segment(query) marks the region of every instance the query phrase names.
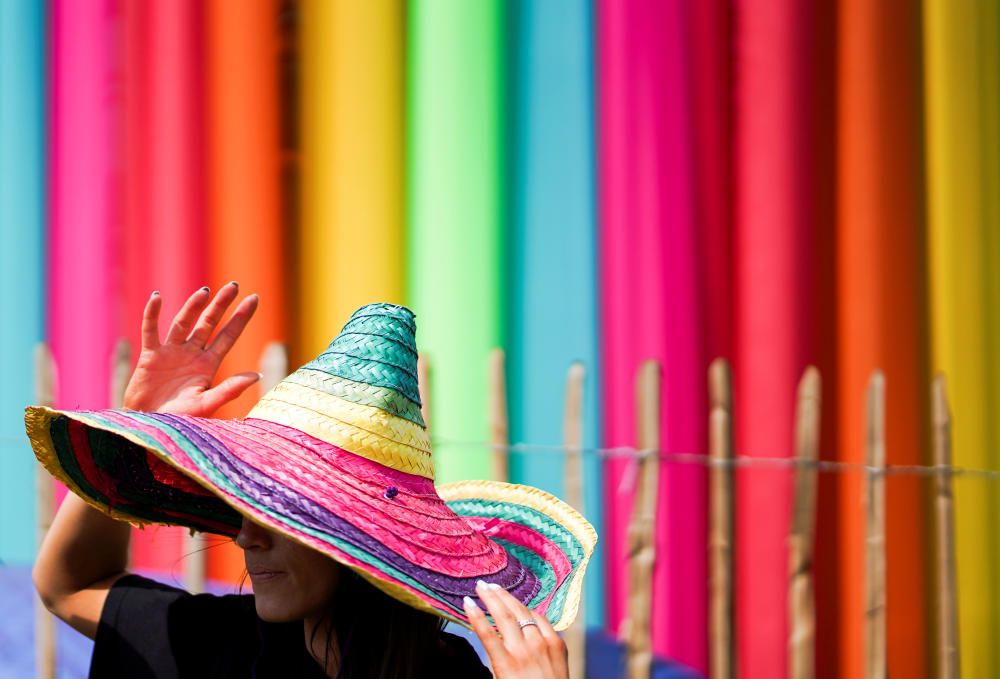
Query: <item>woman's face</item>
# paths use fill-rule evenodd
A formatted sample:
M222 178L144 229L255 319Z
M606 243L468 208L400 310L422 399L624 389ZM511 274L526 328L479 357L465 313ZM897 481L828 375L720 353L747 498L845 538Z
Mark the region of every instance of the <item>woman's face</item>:
M263 620L270 622L287 622L316 616L322 613L335 592L339 579L339 566L333 559L257 523L244 516L242 526L234 542L244 550L246 567L253 584L257 614Z

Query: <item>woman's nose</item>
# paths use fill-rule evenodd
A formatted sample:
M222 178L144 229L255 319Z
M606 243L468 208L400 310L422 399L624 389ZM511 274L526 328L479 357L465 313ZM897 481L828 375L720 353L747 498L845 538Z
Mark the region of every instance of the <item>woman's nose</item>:
M265 548L271 544L270 532L264 527L243 516L241 527L235 539L236 544L241 548L245 550L256 547Z

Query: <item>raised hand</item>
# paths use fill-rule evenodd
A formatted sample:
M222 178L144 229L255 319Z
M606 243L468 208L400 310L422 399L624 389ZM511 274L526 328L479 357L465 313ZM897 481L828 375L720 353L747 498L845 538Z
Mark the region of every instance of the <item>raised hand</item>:
M510 594L498 586L480 581L476 589L478 596L496 622L495 628L472 598L464 597L464 608L471 624L489 656L496 679L568 679L567 646L544 617L532 612Z
M174 318L164 341L160 342L158 325L162 299L157 291L152 294L146 305L142 321L142 347L136 368L126 388L124 399L124 408L149 412L158 411L207 417L260 379L260 372L245 372L230 376L215 387L211 385L221 362L240 335L257 307L258 297L255 293L243 299L221 330L209 341L227 309L238 294L238 286L235 281L222 287L211 301L208 287L203 287L192 294Z

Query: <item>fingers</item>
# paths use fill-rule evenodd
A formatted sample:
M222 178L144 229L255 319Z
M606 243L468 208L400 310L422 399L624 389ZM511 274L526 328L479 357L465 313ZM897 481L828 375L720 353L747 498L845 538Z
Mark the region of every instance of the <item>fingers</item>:
M509 656L502 640L497 634L495 629L486 616L472 598L466 596L463 600L463 606L472 628L479 638L489 657L495 673L499 676L509 664Z
M523 635L521 639L525 652L524 662L547 666L549 671L545 676L565 677L568 671L566 645L545 617L530 610L504 589L490 589L491 595L498 605L503 605L516 621L532 620L537 624L524 626L521 631ZM520 664L515 650L514 664ZM491 606L490 611L496 616L495 609ZM505 642L509 641L505 635Z
M513 609L509 608L501 596L501 592L506 593L496 585L478 581L476 591L494 620L497 628L503 637L505 646L511 651L515 653L519 652L523 647L525 638Z
M551 640L562 640L552 627L548 620L543 616L530 610L522 603L507 591L501 589L497 592L499 597L512 612L518 620L524 620L533 619L537 624L523 628L526 635L532 632L535 632L544 638Z
M222 406L238 397L249 387L259 382L263 375L257 372L244 372L230 377L214 387L205 391L201 396L203 404L207 413L213 413Z
M238 293L238 285L235 280L221 287L212 301L200 316L196 325L187 341L194 343L197 347L203 349L228 308Z
M162 299L158 291L153 291L145 307L141 325L141 341L143 349L155 349L160 346L158 326L159 315L162 304Z
M220 359L225 356L243 331L256 310L259 299L255 293L243 299L233 314L212 341L210 345L206 347L206 351L216 354Z
M209 291L208 287L202 287L190 296L175 316L165 339L164 344L181 344L186 341L194 325L195 320L209 301Z

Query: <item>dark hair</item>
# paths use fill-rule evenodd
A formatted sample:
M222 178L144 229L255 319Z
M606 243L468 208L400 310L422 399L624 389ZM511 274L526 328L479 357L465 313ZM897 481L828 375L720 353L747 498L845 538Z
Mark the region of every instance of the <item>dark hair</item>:
M424 675L424 664L429 656L444 643L441 634L445 620L435 615L415 609L387 595L352 570L345 567L341 569L342 579L337 588L337 593L320 622L314 629L311 644L321 624L327 624L327 655L339 653L340 664L338 675L341 679L414 679ZM327 657L324 661L324 669L329 661Z
M341 580L337 587L337 593L314 628L309 643L310 650L321 627L325 627L327 636L325 656L321 664L325 671L331 660L339 660L338 679L415 679L424 675L425 663L444 643L442 635L444 620L436 615L415 609L387 595L349 568L340 568Z

